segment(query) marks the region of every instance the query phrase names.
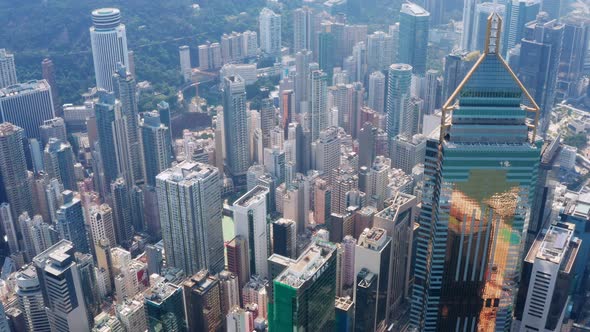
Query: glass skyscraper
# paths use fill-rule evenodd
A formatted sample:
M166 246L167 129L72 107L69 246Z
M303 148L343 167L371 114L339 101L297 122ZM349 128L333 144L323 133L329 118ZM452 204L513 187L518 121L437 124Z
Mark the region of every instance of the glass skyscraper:
M530 207L533 202L542 141L535 138L539 108L499 53L500 37L502 20L496 13L490 17L484 53L443 107L443 124L439 137L429 139L426 152L424 192L418 237L411 314L411 324L422 331L510 331L513 308L518 289L521 263L528 224ZM534 122L528 120L528 112L537 113ZM521 105L525 98L533 107ZM447 117L452 110L452 121Z

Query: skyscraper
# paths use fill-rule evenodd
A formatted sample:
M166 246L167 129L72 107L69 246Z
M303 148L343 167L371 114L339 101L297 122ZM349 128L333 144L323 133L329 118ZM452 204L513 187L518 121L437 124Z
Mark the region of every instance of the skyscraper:
M314 141L319 138L320 132L329 126L327 104L327 81L328 79L326 73L320 70L315 70L311 72L310 88L311 94L310 93L311 110L310 108L311 116L311 139Z
M395 60L394 54L399 45L394 45L394 39L392 35L382 31L376 31L368 36L367 40L366 55L367 69L369 72L386 70ZM364 77L358 77L358 79L364 81Z
M189 46L185 45L179 47L180 65L180 71L184 78L185 82L191 81L192 71L190 56L190 50Z
M95 105L95 111L99 143L99 147L105 192L109 192L111 183L118 178L120 174L128 176L130 168L128 155L128 143L125 124L126 120L122 115L121 103L115 99L114 94L100 91L98 101Z
M230 76L224 78L222 86L223 90L223 97L224 115L223 113L224 124L225 144L227 153L226 160L229 172L234 176L241 176L246 174L250 163L250 155L249 148L246 101L245 81L239 76Z
M157 192L160 211L160 219L164 244L168 265L174 267L182 269L188 274L193 274L203 269L207 269L213 273L223 270L224 262L223 237L221 225L222 213L221 188L220 177L217 169L209 165L189 161L185 161L164 171L157 176L156 181Z
M474 52L470 52L463 50L455 50L445 57L444 65L442 98L446 101L456 89L472 67L477 59L479 58L480 53L476 51Z
M270 9L265 7L261 11L259 17L260 45L262 51L268 55L279 56L281 53L282 42L281 37L281 15L276 13Z
M317 141L312 143L312 168L316 170L331 184L335 176L334 174L336 170L340 165L340 151L341 145L337 127L330 127L321 131Z
M0 89L4 88L11 85L17 84L18 81L16 72L16 68L14 58L14 54L8 53L3 47L0 51Z
M400 15L399 40L399 47L398 62L408 64L412 66L414 74L422 76L426 73L428 46L428 42L430 14L420 6L410 2L402 4Z
M42 75L43 79L47 81L50 86L53 103L55 112L57 116L62 116L62 103L61 105L55 74L55 67L53 62L50 58L46 58L41 62L42 68Z
M314 24L314 19L313 10L305 5L304 7L293 10L293 29L294 37L293 52L296 53L303 50L312 50L313 38L315 37Z
M74 197L74 192L67 190L63 192L64 202L57 212L57 225L61 238L70 241L76 251L83 253L90 253L90 250L87 237L84 218L84 214L81 202L78 198Z
M76 190L76 180L74 176L74 156L71 145L67 141L63 141L55 138L51 138L46 147L44 153L44 166L46 171L50 178L56 178L63 185L64 189L72 190Z
M61 241L35 257L33 261L40 282L47 314L52 331L66 332L69 331L90 331L90 326L86 310L86 306L83 294L86 290L84 290L79 269L74 257L75 248L73 243L66 240Z
M287 257L292 258L296 257L296 237L297 233L296 224L293 220L282 218L277 220L272 223L273 253L276 254Z
M540 133L544 135L549 125L551 113L555 101L556 89L564 29L564 25L559 23L555 19L550 21L546 13L540 13L535 21L532 21L526 24L523 37L521 43L521 54L518 72L518 76L524 86L541 108L540 119Z
M269 248L268 221L268 213L267 209L269 190L261 186L257 186L251 190L234 202L233 207L234 216L235 234L241 236L246 239L246 244L248 248L250 267L250 273L258 275L263 278L268 278L268 268L267 259L269 255L268 248Z
M584 63L587 55L585 51L588 47L590 32L590 18L586 15L580 12L574 12L561 19L564 25L564 29L558 78L556 95L558 100L562 100L572 96L578 96L577 86L583 71Z
M143 164L140 137L138 125L139 118L138 115L138 96L135 79L127 69L128 68L118 63L115 71L112 76L114 96L121 102L121 116L125 129L125 134L119 134L121 137L117 145L119 146L126 145L126 151L119 153L119 166L121 170L123 164L127 164L128 174L123 174L130 184L141 184L143 181Z
M392 240L385 230L380 228L367 229L360 235L355 250L355 261L354 270L357 277L357 282L354 289L354 297L357 301L356 315L355 319L357 326L356 331L376 331L386 329L389 318L389 297L391 293L391 276L393 271L390 264L392 252ZM371 294L366 294L366 288L372 288ZM372 275L375 277L368 277Z
M544 236L536 240L525 259L525 265L531 265L530 281L526 281L528 286L521 325L521 330L530 331L560 331L563 323L563 316L568 308L571 289L575 278L574 265L581 246L582 240L574 236L574 225L568 223L549 226Z
M8 122L0 123L0 174L2 178L3 187L1 188L0 195L2 199L7 200L10 205L13 220L16 220L21 213L28 212L31 216L33 213L33 206L31 200L32 195L29 183L27 167L23 145L23 138L24 134L23 129Z
M20 270L17 275L16 278L18 305L23 314L26 326L29 331L39 331L48 332L50 331L50 327L44 303L42 291L37 273L32 265L27 265Z
M88 223L90 227L93 242L92 245L95 246L99 245L101 240L105 239L109 240L109 244L112 246L116 246L116 235L113 218L113 212L111 208L108 204L102 204L100 205L92 205L89 210L90 219Z
M242 288L248 281L250 277L250 262L248 256L248 248L247 243L245 238L239 235L230 240L226 245L227 255L227 270L235 274L238 278L240 288Z
M561 16L562 6L564 1L562 0L541 0L541 4L540 11L548 13L549 19L554 20L552 19L560 20Z
M518 289L520 266L531 204L534 200L541 145L535 134L536 123L527 124L527 112L538 112L538 107L499 53L502 19L495 13L490 19L485 50L472 71L443 106L443 126L439 137L428 139L424 191L416 251L426 253L416 256L411 315L411 325L423 331L464 330L510 330L512 309ZM535 106L529 108L520 104L523 97ZM452 109L454 114L449 124L447 116Z
M273 331L284 332L296 330L332 330L335 324L335 319L336 275L337 271L336 255L336 248L332 243L318 241L312 244L302 253L300 257L286 268L273 282L273 294L274 300L269 313L269 328Z
M216 276L208 274L207 270L202 270L192 276L183 283L184 295L184 300L186 307L188 332L211 331L219 331L222 327L225 316L222 312L221 307L221 289L219 280Z
M121 23L121 15L119 9L113 8L103 8L92 11L92 19L93 25L90 29L90 34L95 75L97 88L109 91L113 91L113 86L112 75L116 71L118 62L128 68L129 62L125 25Z
M385 109L385 77L381 71L375 71L370 75L369 80L368 106L374 110L380 113L384 113Z
M170 137L170 128L161 122L160 114L156 111L143 113L139 125L141 133L143 152L143 159L145 176L144 176L146 184L153 187L156 187L156 176L161 172L168 168L172 159L172 155Z
M12 123L24 129L24 135L28 138L33 138L40 139L40 133L39 128L45 121L55 117L52 98L49 84L44 80L33 80L28 82L14 85L8 87L0 90L0 113L3 121Z
M295 77L295 109L297 114L309 112L309 108L308 104L310 101L310 64L312 60L312 52L308 50L301 50L295 54L295 66L296 70Z
M508 0L506 6L506 16L504 22L504 35L501 37L506 41L502 43L505 45L502 49L503 54L507 54L515 45L519 44L524 35L525 25L529 22L535 20L536 16L540 10L540 0Z
M133 233L133 220L131 202L131 194L128 186L123 178L117 178L110 184L110 194L112 198L113 205L114 225L117 244L118 244L128 249L131 244ZM111 243L109 244L113 245L116 243Z
M183 291L182 287L170 283L160 282L153 286L144 293L144 306L146 314L148 329L149 332L167 331L182 331L186 330L185 311L183 297Z
M472 49L474 30L474 23L476 6L477 0L464 0L463 13L462 19L463 23L463 30L461 38L461 48L466 50L470 50Z
M387 132L390 139L392 139L398 135L410 135L412 130L413 120L410 106L412 71L412 66L405 64L392 64L389 69L388 81L387 102L386 111L388 115L387 120Z
M506 5L499 3L488 2L484 2L476 5L475 10L475 14L473 18L472 34L470 38L471 42L470 47L464 48L468 50L473 50L482 51L485 46L488 19L491 14L495 12L502 17L505 17L506 9Z

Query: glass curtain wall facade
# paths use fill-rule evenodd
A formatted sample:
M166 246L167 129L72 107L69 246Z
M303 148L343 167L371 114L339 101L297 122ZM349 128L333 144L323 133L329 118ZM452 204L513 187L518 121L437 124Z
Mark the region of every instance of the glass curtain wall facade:
M431 138L427 145L425 169L425 185L417 244L417 253L411 315L411 323L421 331L509 331L512 320L512 313L519 282L520 267L540 160L541 140L536 138L536 124L538 120L538 107L499 53L501 19L496 13L489 17L485 52L443 107L443 120L439 139ZM536 113L535 121L526 120L529 112ZM533 107L521 105L523 98L528 100ZM447 115L452 110L452 121Z

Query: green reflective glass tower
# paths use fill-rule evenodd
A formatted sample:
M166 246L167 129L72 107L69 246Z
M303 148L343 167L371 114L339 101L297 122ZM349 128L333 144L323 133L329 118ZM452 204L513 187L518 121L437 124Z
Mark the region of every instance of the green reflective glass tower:
M411 317L411 324L420 331L510 331L513 307L518 289L520 269L531 203L533 202L542 141L535 136L539 108L499 53L500 37L502 20L495 12L489 19L484 53L443 107L440 137L430 139L427 144L424 194L418 235ZM529 120L528 113L535 114L535 120ZM522 105L525 98L533 107Z

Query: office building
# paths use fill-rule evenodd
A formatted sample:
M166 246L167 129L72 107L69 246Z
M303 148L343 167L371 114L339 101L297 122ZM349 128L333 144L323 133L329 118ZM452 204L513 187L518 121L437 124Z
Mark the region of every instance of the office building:
M112 93L99 93L98 102L94 105L97 130L97 134L99 142L99 148L101 163L101 167L103 179L103 191L108 191L112 182L118 178L119 174L117 155L116 136L113 129L115 120L120 112L121 104L117 101Z
M476 4L471 39L471 43L470 47L464 47L464 49L481 51L484 49L485 45L488 18L492 13L496 13L502 17L505 17L506 11L506 7L504 4L491 2L484 2ZM504 43L503 39L501 42Z
M18 83L18 82L14 57L14 54L8 53L7 49L0 49L0 89L13 85Z
M473 66L476 61L480 56L480 52L476 51L471 52L464 50L455 50L446 56L444 62L443 85L442 99L446 101L456 89Z
M229 172L234 176L240 176L245 175L250 165L250 160L246 104L246 100L245 81L239 76L230 76L223 79L222 89L224 111L223 115L226 153L226 162Z
M82 277L77 264L73 253L77 250L72 242L65 240L61 241L35 257L33 261L40 284L51 330L63 332L72 331L89 331L90 327L84 295L85 289L83 288Z
M335 324L335 315L336 279L337 269L336 258L337 254L335 245L325 242L319 241L312 244L302 253L298 259L287 267L273 282L273 304L270 308L269 319L269 328L275 331L290 331L294 329L309 330L325 330L332 329Z
M474 28L476 17L475 13L476 9L477 1L475 0L465 0L464 2L462 19L463 25L463 31L461 37L461 42L460 47L466 50L470 50L472 49L474 33Z
M504 34L501 39L504 40L502 50L502 54L506 54L519 43L524 36L525 25L530 22L535 20L536 17L540 10L540 0L510 0L506 2L506 15L503 23L504 25L503 31Z
M124 127L124 134L122 128L115 129L119 136L117 145L126 148L118 155L120 169L125 169L124 175L129 184L143 184L143 165L141 145L141 140L138 125L138 96L135 78L131 74L124 65L118 64L116 70L112 76L114 96L121 102L121 120L116 122L121 122L120 127ZM125 163L125 167L121 166Z
M41 137L39 128L46 120L53 119L55 115L53 103L51 95L50 87L46 80L33 80L25 83L15 84L0 90L0 113L3 122L9 122L24 129L24 135L28 138L36 138L38 141Z
M369 78L368 106L374 110L380 113L384 113L385 107L385 77L381 71L376 71L371 74Z
M282 44L281 33L281 15L274 12L268 8L263 8L260 13L259 18L260 46L262 52L272 56L279 56L281 53Z
M143 113L139 124L143 149L144 176L146 185L156 187L156 176L170 166L172 158L171 144L170 140L171 136L169 127L162 123L160 115L157 111Z
M428 45L428 41L430 14L424 9L418 5L410 2L402 4L400 14L399 37L399 52L397 61L401 63L409 64L413 70L413 73L420 76L424 76L427 64Z
M355 254L354 275L358 277L354 290L354 296L357 305L355 317L356 331L377 331L386 329L388 324L389 310L389 297L392 292L392 288L391 278L394 271L390 264L392 253L392 240L384 229L374 227L370 229L366 229L359 237L355 250Z
M222 327L225 316L222 312L221 303L220 281L217 277L208 273L207 270L202 270L192 276L183 283L184 303L185 301L187 322L189 332L209 331L219 331Z
M182 331L186 329L185 314L185 310L183 298L183 291L182 287L169 283L158 281L155 285L148 289L144 294L144 305L147 321L148 332L169 331Z
M532 269L529 281L522 321L520 325L522 331L561 331L569 300L571 286L575 277L573 267L582 241L574 236L574 224L566 224L551 225L543 237L535 241L525 259L525 264L532 264Z
M3 186L0 198L8 202L10 205L13 220L16 220L21 213L27 212L32 216L33 210L33 205L31 201L32 194L29 183L27 167L23 143L24 132L23 129L8 122L0 123L0 174L2 177Z
M113 212L111 208L108 204L102 204L100 205L92 205L89 210L90 219L89 222L93 243L94 246L98 245L102 239L107 239L112 246L116 245L117 241L116 241L114 224L113 219Z
M41 141L40 139L41 147L45 147L49 141L50 138L55 138L63 141L67 141L67 137L66 126L64 119L59 117L47 120L39 127Z
M297 256L296 253L296 238L297 234L296 223L292 220L281 218L272 223L273 249L273 254L277 254L285 257L294 258Z
M81 201L74 196L74 192L67 190L63 192L63 205L56 211L57 219L57 226L61 238L70 241L77 252L86 253L90 253L89 243L88 242L85 225L84 214Z
M213 273L223 271L224 261L223 238L221 221L222 217L221 186L220 176L216 168L208 165L189 161L185 161L157 175L156 182L157 192L160 211L160 221L168 266L175 267L183 270L188 274L193 274L203 269L207 269Z
M427 156L425 166L425 180L417 243L417 254L414 272L414 283L410 321L413 326L423 331L470 329L474 326L484 330L508 330L511 325L512 310L518 290L518 277L529 213L534 197L540 158L541 141L535 135L536 123L527 124L527 111L539 111L536 105L499 53L499 40L503 20L495 13L490 18L485 50L472 71L443 107L442 131L427 140ZM520 103L523 97L536 107L526 108ZM454 108L452 120L448 125L446 116ZM510 238L500 234L513 234ZM480 116L485 113L487 121Z
M119 9L113 8L103 8L92 11L92 19L93 25L90 29L90 35L95 76L96 80L96 88L108 91L113 91L113 84L112 77L119 63L128 68L129 62L126 33L125 25L121 23L121 14Z
M40 282L34 267L32 265L28 265L19 270L16 276L16 283L17 287L16 292L18 299L18 307L23 314L24 320L28 331L37 331L50 332L50 327L49 322L45 308Z
M389 138L392 139L399 135L411 135L414 120L410 106L411 92L412 66L405 64L392 64L389 69L388 86L386 105L387 119L387 133Z
M560 20L564 23L564 28L558 75L558 79L556 93L557 100L562 100L571 97L575 97L579 95L578 85L583 71L585 59L588 56L584 50L588 49L588 45L590 33L590 19L584 14L580 12L572 12Z
M373 226L386 230L387 234L392 240L392 251L391 260L389 263L392 269L391 282L391 291L388 297L390 314L398 311L403 303L410 295L412 252L413 245L414 215L417 203L416 197L412 195L402 193L398 193L390 200L390 205L385 208L374 215L373 220Z
M550 21L546 13L540 13L535 21L529 22L525 25L524 33L521 43L521 51L520 61L518 67L518 76L524 86L529 92L541 109L540 118L540 134L544 134L549 125L552 110L555 103L557 78L560 64L560 56L562 45L564 25L555 20Z
M112 198L114 217L114 221L115 233L117 242L116 243L126 248L130 247L134 231L133 226L133 217L131 195L129 188L123 178L118 178L113 182L111 184L111 189L110 193Z
M313 53L309 50L301 50L295 54L295 71L294 85L295 99L295 109L297 114L309 112L310 92L311 77L310 64L313 60Z
M247 246L250 265L250 274L255 274L264 278L268 278L268 268L267 259L269 255L268 249L269 245L268 239L270 238L268 231L269 227L268 222L268 213L267 209L268 203L269 190L262 186L257 186L235 201L232 207L234 220L235 234L246 239Z
M50 138L44 152L44 168L49 177L57 179L63 185L64 189L73 190L77 189L76 180L74 176L74 166L75 162L72 147L68 142L55 138Z

